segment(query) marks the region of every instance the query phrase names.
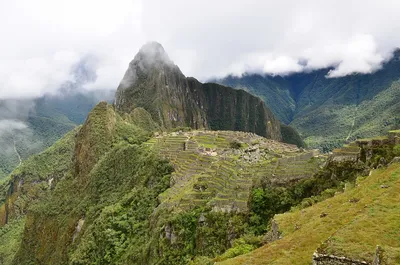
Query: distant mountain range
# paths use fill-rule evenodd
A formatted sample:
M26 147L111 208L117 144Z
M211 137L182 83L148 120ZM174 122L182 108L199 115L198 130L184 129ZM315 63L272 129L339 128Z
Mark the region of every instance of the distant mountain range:
M154 41L143 46L130 64L116 94L115 105L116 109L122 112L129 112L135 108L140 107L146 109L162 128L169 129L181 126L197 129L202 128L216 130L232 130L252 132L262 136L276 140L282 140L279 121L260 98L256 97L245 91L234 89L213 83L202 84L194 78L186 78L175 64L169 58L162 46Z
M241 77L229 76L219 80L214 80L218 83L242 89L260 97L277 117L281 121L294 127L301 135L309 147L313 147L328 151L344 143L355 139L385 134L387 130L400 128L400 50L396 50L390 61L386 62L379 71L371 74L354 74L337 78L327 78L326 76L331 69L323 69L305 73L298 73L286 76L276 76L252 74L246 74Z
M326 78L327 73L332 69L323 69L305 73L298 73L286 76L275 76L252 74L246 74L240 77L230 76L214 81L220 84L242 89L260 97L271 111L282 123L280 129L285 141L301 145L301 140L291 126L296 129L309 147L328 151L356 138L371 137L384 134L391 129L400 128L400 50L397 50L391 60L384 64L381 70L371 74L355 74L338 78ZM74 74L75 82L65 82L57 95L49 95L33 100L4 100L0 101L0 170L0 179L8 174L24 159L43 150L77 125L82 123L89 112L100 100L113 101L114 91L104 92L105 91L83 92L78 89L83 85L97 79L96 74L91 66L92 58L86 57L70 71ZM219 112L214 106L223 106L211 101L203 101L208 110L201 110L189 106L201 98L217 99L218 91L225 91L222 87L215 84L202 84L192 78L186 79L178 68L176 72L171 65L172 82L181 82L178 87L187 84L174 97L168 98L170 94L159 94L159 98L148 99L142 96L143 101L152 100L154 104L149 113L159 110L164 124L180 123L173 119L175 114L183 115L186 121L180 124L200 127L206 125L216 129L229 117L233 117L241 112L239 108L247 106L238 104L236 112L228 113ZM206 93L190 100L193 102L179 102L179 95L185 93L186 89L197 89L204 86ZM165 102L165 98L177 111L174 115L166 109L166 104L161 109L157 102ZM247 124L241 124L244 118L238 116L235 123L231 125L231 129L239 129ZM223 95L224 100L231 96L240 98L242 93ZM181 111L195 111L191 114Z
M86 83L92 82L96 79L96 75L90 64L90 57L82 59L71 71L74 76L74 82L66 82L60 87L55 95L46 95L42 97L34 99L14 99L0 100L0 179L6 176L23 160L27 159L30 155L38 153L51 145L65 134L76 126L83 123L90 110L101 100L111 101L114 96L114 91L96 91L86 92L80 89Z
M400 171L400 130L393 130L377 138L352 142L328 155L281 142L296 138L297 132L279 121L261 99L245 91L212 83L201 83L193 78L186 78L170 60L159 43L150 43L142 47L131 63L116 92L114 104L101 101L89 113L82 126L76 127L42 153L31 156L0 182L0 264L9 265L32 264L51 265L56 264L93 265L102 264L171 265L254 264L375 264L377 259L394 265L399 259L400 239L398 235ZM49 139L67 127L81 122L95 95L72 94L63 98L43 98L36 102L36 113L28 112L25 123L14 122L14 131L9 133L16 155L20 156L16 132L28 124L34 135ZM322 110L341 111L333 108L352 95L353 87L339 89L343 97L334 94L337 84L323 93L318 88L318 93L305 84L301 91L290 87L303 82L285 81L289 84L287 90L296 105L302 103L306 92L313 99L317 93L330 94L329 103L309 105L311 118ZM367 99L360 86L372 84L360 81L358 91L358 112ZM384 99L385 109L398 106L396 93L391 105ZM313 73L311 78L318 80L327 80ZM321 128L329 119L315 126ZM383 93L374 91L372 98ZM297 115L292 113L288 121Z

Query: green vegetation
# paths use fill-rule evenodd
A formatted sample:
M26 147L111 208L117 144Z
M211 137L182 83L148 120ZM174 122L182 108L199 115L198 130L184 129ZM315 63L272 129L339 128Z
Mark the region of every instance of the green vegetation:
M146 110L162 129L170 130L179 127L189 127L195 129L227 130L253 132L259 135L279 141L281 137L279 122L261 99L243 90L237 90L214 83L207 83L203 84L193 78L186 78L177 66L170 61L162 46L158 43L148 43L140 49L137 55L130 64L123 81L117 89L115 101L116 110L129 114L133 109L142 108ZM154 53L148 53L147 50L154 50Z
M322 254L343 255L350 258L372 260L376 242L383 247L388 264L399 262L399 206L400 169L397 163L389 163L399 152L396 132L391 131L387 137L360 140L335 149L328 158L314 150L303 150L304 143L293 128L280 124L260 100L242 90L235 90L215 84L201 84L192 78L186 79L175 66L143 63L143 67L135 68L139 62L135 59L130 65L139 83L125 89L118 88L116 107L105 102L98 103L89 114L83 126L71 132L45 151L26 160L5 180L0 182L0 261L6 265L33 264L96 264L210 265L217 261L223 264L310 264L314 250ZM303 102L303 92L309 98L322 96L298 76L297 88L290 91L275 91L281 98L287 94L296 99L296 108L301 105L311 112L319 112L335 116L340 107L333 111ZM358 129L354 116L345 118L353 121L346 140ZM344 88L342 81L329 81L335 84L329 89ZM185 101L181 96L189 91L197 94ZM203 127L214 129L229 129L237 131L207 131ZM290 82L277 78L274 82L284 82L289 90ZM315 88L325 81L315 77ZM350 104L342 107L350 113L354 108ZM336 144L327 138L327 150ZM277 142L280 136L292 144ZM356 110L363 109L359 101ZM294 112L286 118L297 116ZM256 134L269 136L272 140ZM184 126L203 129L188 129ZM59 121L69 122L59 117Z
M2 187L6 207L1 210L6 216L6 226L22 232L14 221L28 213L24 227L24 233L15 233L15 242L22 242L19 248L4 256L14 257L12 264L44 263L51 264L69 263L74 264L139 264L145 261L154 264L186 264L207 261L233 247L224 257L228 258L250 251L260 245L261 237L252 236L253 228L249 227L247 201L251 191L252 176L259 178L268 178L260 165L267 165L272 158L277 163L282 162L276 174L283 182L293 172L285 164L288 158L298 161L305 169L299 173L310 176L318 164L308 163L309 156L299 152L297 148L247 133L238 132L180 131L149 139L151 132L136 125L152 128L150 120L132 122L132 117L117 114L110 105L102 102L93 109L82 128L73 131L46 151L27 160L11 176L10 182L3 182ZM229 148L230 143L240 141L240 149ZM246 154L255 148L261 150L259 155ZM143 111L141 117L146 120L147 114ZM279 159L274 158L274 153L280 155ZM208 152L205 146L213 147ZM9 191L12 185L11 197Z
M0 227L0 264L11 264L14 258L14 257L18 250L21 243L22 235L25 223L25 218L17 219L3 227Z
M26 125L30 128L24 130L7 132L1 135L0 139L0 143L2 147L0 151L0 179L6 177L15 168L19 165L20 160L18 159L25 160L33 154L39 153L59 139L69 131L73 129L76 125L72 123L64 123L46 118L33 116L28 118Z
M400 239L398 218L400 218L400 211L398 203L400 191L400 166L397 162L386 169L376 170L371 176L359 179L355 187L324 201L304 209L277 215L275 219L283 235L282 239L268 244L250 253L218 264L225 264L234 265L251 263L255 265L260 264L310 264L314 251L318 249L320 253L332 254L372 262L376 246L380 245L384 251L384 258L385 264L398 264L400 260ZM386 188L381 188L383 184Z
M7 115L15 115L15 120L25 124L27 128L19 130L15 129L10 131L3 132L0 137L0 146L2 147L0 151L0 179L4 178L10 174L20 163L19 156L23 161L34 154L40 153L78 125L84 122L87 115L101 97L109 98L108 94L99 96L94 92L85 94L77 93L73 93L65 95L44 97L31 101L25 102L24 100L7 102L7 100L0 101L0 112L4 112ZM24 109L32 105L32 109L28 111L19 111L16 113L7 114L12 109ZM7 106L11 104L12 108Z
M240 142L236 141L233 141L229 143L230 147L230 148L235 149L239 149L243 146L242 145Z
M72 165L72 160L74 145L74 138L78 128L69 133L45 151L28 159L7 178L2 180L0 187L0 238L0 260L2 260L2 264L10 264L18 250L21 242L26 222L25 214L30 206L37 200L44 197L50 189L49 180L52 179L52 186L55 186L58 181L63 178ZM13 191L10 197L9 191Z
M353 143L335 151L322 170L326 159L292 145L278 142L246 132L181 130L154 134L151 130L157 127L146 111L141 109L130 115L116 113L111 105L101 102L92 110L83 126L71 132L47 150L26 160L7 180L0 183L1 193L0 219L2 228L0 253L6 265L29 264L179 264L211 264L216 261L230 261L234 257L258 252L267 241L265 234L271 232L271 218L277 219L280 231L282 226L277 213L305 211L335 198L337 192L350 192L358 187L354 184L358 176L366 174L367 166L376 167L393 158L397 148L387 143L389 138L373 139L370 151L359 148ZM361 156L365 163L340 158L351 155ZM337 245L331 245L335 254ZM310 247L317 249L312 241ZM354 203L362 198L355 197Z
M82 204L87 204L89 208L86 212L86 218L84 234L79 240L79 244L73 247L73 252L70 258L72 264L114 264L122 262L130 263L134 261L144 261L147 257L143 256L149 246L147 244L151 235L151 215L158 204L157 195L169 187L169 174L172 169L166 161L160 160L153 154L145 150L140 150L139 146L117 147L106 156L91 175L92 181L89 187L94 193L88 195ZM124 166L115 172L118 162ZM106 180L104 176L110 176Z
M234 241L231 248L229 249L223 254L218 257L219 262L220 261L236 257L237 256L242 255L248 253L261 246L262 245L262 241L261 237L259 237L251 235L245 235L235 240Z
M396 145L393 149L393 154L396 156L400 156L400 145Z
M240 89L244 89L249 92L260 97L272 111L282 122L295 128L310 148L318 148L325 152L333 150L345 143L359 138L372 137L386 134L387 130L400 129L400 107L399 103L400 93L400 84L399 80L400 72L400 52L397 51L392 59L384 65L382 69L375 73L366 75L358 74L337 78L326 78L329 69L325 69L306 73L293 74L285 77L275 76L245 75L241 77L229 76L217 82Z
M289 126L282 124L281 123L280 129L281 127L282 141L286 143L293 144L299 147L306 147L306 145L296 130L290 126Z

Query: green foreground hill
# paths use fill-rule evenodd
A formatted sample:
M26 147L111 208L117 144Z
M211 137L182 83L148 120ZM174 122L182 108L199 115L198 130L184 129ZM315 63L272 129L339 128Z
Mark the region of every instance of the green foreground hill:
M294 146L244 132L177 129L176 131L158 132L158 126L144 109L136 109L129 114L117 113L111 105L104 102L97 105L89 115L83 126L71 132L43 153L31 157L1 183L0 212L0 258L3 264L211 264L216 261L226 260L224 264L265 264L269 261L279 264L309 264L316 249L320 255L332 254L370 261L378 244L382 247L388 261L397 260L397 212L398 164L393 164L387 169L374 170L372 175L368 176L369 169L386 164L400 151L392 142L399 138L396 131L391 132L390 137L373 140L363 140L338 150L327 160L313 151L303 151ZM230 258L252 251L256 251L232 260ZM357 242L347 231L357 233ZM277 216L273 216L296 208L300 209ZM277 237L272 233L278 229L281 234Z
M400 163L395 163L387 168L374 170L370 176L358 179L355 187L350 187L340 194L308 208L298 210L275 216L276 221L282 234L282 238L272 243L266 245L246 255L216 264L227 264L231 265L244 264L310 264L314 252L318 250L318 254L313 256L317 262L319 254L321 261L324 255L334 255L338 257L335 263L315 263L319 264L339 264L340 257L344 257L354 261L363 261L371 265L375 257L377 246L382 249L381 264L400 264L400 258L400 208L399 204L400 184ZM355 262L350 264L360 264Z
M390 131L387 137L360 140L334 150L332 155L321 155L318 150L304 149L278 140L287 138L298 139L297 131L281 125L260 100L243 91L238 92L228 87L199 83L193 79L186 79L176 66L165 60L165 55L159 44L150 44L151 51L142 50L132 62L118 91L115 106L103 101L94 107L81 127L77 127L43 152L27 159L6 178L0 182L0 262L5 265L34 264L89 264L210 265L220 261L226 264L265 264L272 261L281 264L326 264L324 258L332 265L338 254L353 263L360 259L371 262L371 258L380 257L388 264L398 260L397 208L398 166L395 162L400 153L400 131ZM157 91L153 98L145 95L145 88ZM221 117L211 115L209 111L216 107ZM181 89L190 95L179 99ZM356 241L347 231L357 233ZM373 256L377 244L381 245L377 254ZM359 242L367 243L360 247Z
M154 137L148 128L158 129L157 125L144 109L136 109L130 114L117 114L111 105L104 102L95 107L82 127L71 132L46 151L30 158L11 174L9 179L3 182L0 213L2 240L1 254L4 264L144 264L186 264L196 256L205 256L209 259L227 250L235 239L245 235L253 237L253 248L262 241L257 235L262 235L267 229L269 220L274 213L284 211L300 201L304 195L293 192L295 188L318 171L324 158L314 158L314 152L303 152L295 146L267 139L251 133L224 131L184 131L157 133ZM249 198L263 194L264 190L254 188L264 186L274 193L274 197L249 205ZM280 206L270 205L269 199L281 200L282 193L285 197ZM270 209L266 213L260 209Z

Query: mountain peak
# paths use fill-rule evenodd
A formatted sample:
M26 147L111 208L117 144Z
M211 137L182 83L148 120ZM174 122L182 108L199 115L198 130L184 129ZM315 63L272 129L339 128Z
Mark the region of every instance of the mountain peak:
M165 53L165 51L162 45L159 43L155 41L151 41L149 42L148 42L143 45L142 46L139 51L139 53L142 52L149 53L147 52L152 52Z
M163 47L158 42L150 42L143 46L130 64L117 90L114 103L117 111L128 113L139 107L144 108L158 124L162 128L169 129L178 127L205 128L216 130L234 130L251 132L277 140L281 140L280 123L271 112L259 98L251 95L244 91L209 83L203 84L192 78L186 78L176 65L170 60Z
M139 51L135 57L134 61L142 61L146 64L148 65L152 65L162 63L172 63L163 47L160 43L153 41L145 44L141 47Z
M170 59L168 55L161 44L157 42L153 41L147 43L143 45L130 63L128 69L125 74L119 86L121 89L126 88L131 86L137 82L140 76L147 76L150 72L154 71L158 72L165 68L169 68L173 69L181 74L179 69Z

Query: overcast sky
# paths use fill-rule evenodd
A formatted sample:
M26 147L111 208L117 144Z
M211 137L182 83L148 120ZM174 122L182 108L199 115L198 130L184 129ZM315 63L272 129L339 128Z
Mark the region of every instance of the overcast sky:
M171 58L187 76L193 76L201 80L232 74L239 75L245 72L283 74L331 66L336 67L329 75L335 77L355 72L368 73L379 68L382 63L389 58L392 50L400 45L400 0L357 1L345 0L328 1L320 0L307 1L217 0L192 1L188 0L115 0L111 1L93 0L0 0L0 99L11 98L33 97L53 92L65 81L71 79L70 70L83 56L96 56L97 81L86 89L116 89L128 65L138 50L145 42L154 40L162 44Z

